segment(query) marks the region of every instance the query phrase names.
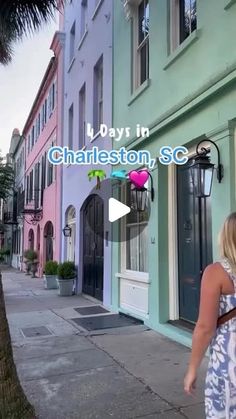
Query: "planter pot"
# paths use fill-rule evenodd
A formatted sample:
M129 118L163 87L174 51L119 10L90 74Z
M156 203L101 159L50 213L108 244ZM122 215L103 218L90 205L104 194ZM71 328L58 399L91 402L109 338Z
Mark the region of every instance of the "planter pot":
M44 275L44 281L45 289L58 289L58 284L57 275Z
M30 275L31 267L31 262L27 261L25 262L26 268L26 275Z
M62 296L71 296L73 292L73 289L74 279L58 279L59 291L59 295Z
M39 262L32 262L31 264L31 268L32 278L33 278L37 277L35 275L37 271L38 263Z

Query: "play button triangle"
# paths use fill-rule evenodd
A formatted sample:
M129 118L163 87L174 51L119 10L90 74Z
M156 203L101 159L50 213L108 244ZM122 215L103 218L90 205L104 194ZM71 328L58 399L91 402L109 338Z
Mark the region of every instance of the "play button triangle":
M109 201L109 221L112 222L113 222L121 218L131 212L131 208L124 204L114 198L110 198Z

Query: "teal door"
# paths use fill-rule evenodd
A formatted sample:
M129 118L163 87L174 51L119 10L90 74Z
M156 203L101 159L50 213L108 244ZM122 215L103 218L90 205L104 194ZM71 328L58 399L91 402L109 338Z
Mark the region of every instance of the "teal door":
M193 195L193 189L189 167L191 160L185 166L178 166L177 173L177 209L178 231L178 264L179 286L179 319L194 323L197 320L199 307L201 279L204 268L212 262L212 245L211 212L211 198L198 198Z

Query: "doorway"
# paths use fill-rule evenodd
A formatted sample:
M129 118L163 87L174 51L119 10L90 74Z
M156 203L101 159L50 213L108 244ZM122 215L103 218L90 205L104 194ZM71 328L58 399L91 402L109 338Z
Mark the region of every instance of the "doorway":
M194 196L191 174L189 167L192 163L191 158L186 165L178 166L177 171L177 208L178 242L178 270L179 292L179 319L189 322L195 323L198 317L200 297L200 291L202 274L206 266L212 262L212 226L211 203L211 197L199 198Z
M104 243L103 239L104 231L104 215L103 200L98 195L94 195L89 198L83 211L84 226L83 239L83 292L103 302L103 281L104 259Z
M52 222L48 221L45 226L44 229L45 248L45 260L46 262L52 260L53 260L53 226Z

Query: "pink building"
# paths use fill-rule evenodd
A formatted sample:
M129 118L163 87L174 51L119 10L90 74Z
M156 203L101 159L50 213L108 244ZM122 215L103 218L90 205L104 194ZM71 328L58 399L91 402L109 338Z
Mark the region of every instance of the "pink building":
M51 59L41 84L24 128L23 133L25 140L26 165L25 168L25 197L24 220L24 250L33 249L37 251L39 263L38 272L38 276L42 276L46 260L60 260L61 248L61 167L54 167L48 162L47 153L51 145L61 145L62 98L63 62L63 48L64 37L61 32L56 32L51 45L54 55Z

